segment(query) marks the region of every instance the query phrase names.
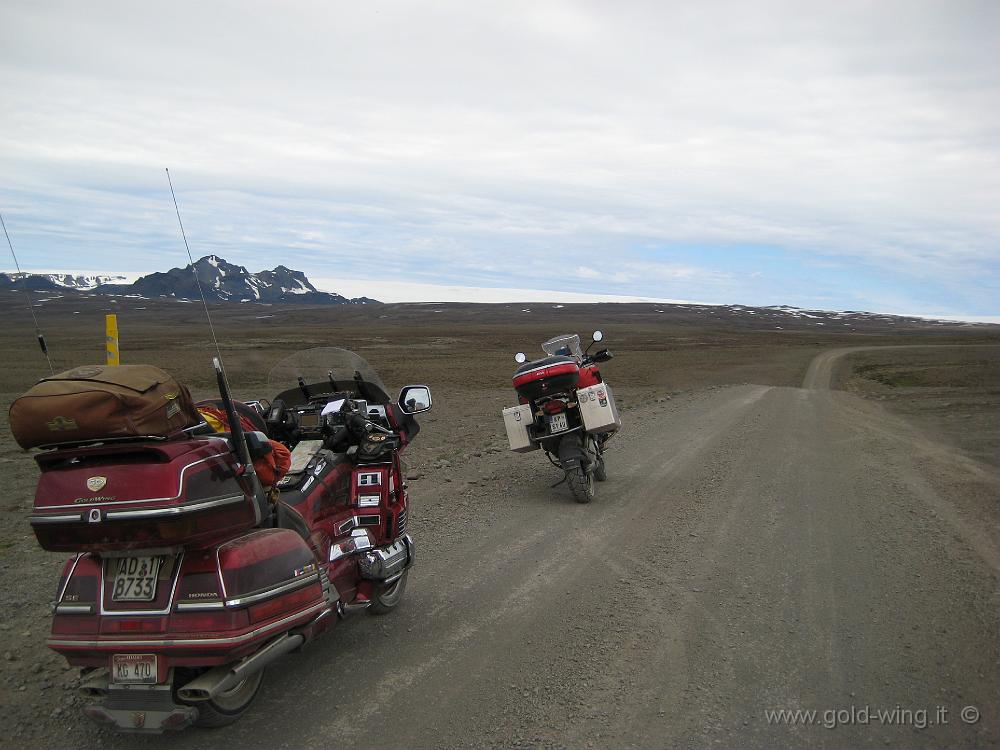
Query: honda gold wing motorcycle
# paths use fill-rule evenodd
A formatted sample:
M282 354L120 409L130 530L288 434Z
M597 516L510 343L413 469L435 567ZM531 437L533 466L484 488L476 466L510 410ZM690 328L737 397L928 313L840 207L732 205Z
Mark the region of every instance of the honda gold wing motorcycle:
M595 481L605 481L607 477L604 455L606 444L622 425L612 393L599 371L598 364L613 358L607 348L590 355L589 349L604 338L601 331L595 331L590 345L583 352L579 336L575 334L557 336L541 345L547 357L529 362L523 352L514 357L519 366L512 377L520 405L504 409L503 414L510 450L520 452L542 449L551 462L565 471L565 479L575 500L581 503L589 503L595 495Z
M299 352L280 363L268 376L274 399L246 405L233 402L217 359L221 401L230 431L214 432L204 423L161 434L64 441L45 447L35 456L41 471L30 521L40 545L47 550L72 553L59 581L49 646L82 670L81 691L93 701L84 710L90 718L125 731L154 733L193 725L222 726L238 719L257 696L266 667L352 613L386 613L400 602L414 558L414 542L406 532L409 502L399 454L420 430L413 416L431 408L430 389L422 385L405 386L394 403L375 371L361 357L342 349L324 348ZM290 450L290 463L284 476L265 489L253 467L277 443ZM96 388L100 380L126 382L129 366L83 368ZM84 411L60 416L59 428L85 420ZM169 412L179 400L175 391L166 395Z

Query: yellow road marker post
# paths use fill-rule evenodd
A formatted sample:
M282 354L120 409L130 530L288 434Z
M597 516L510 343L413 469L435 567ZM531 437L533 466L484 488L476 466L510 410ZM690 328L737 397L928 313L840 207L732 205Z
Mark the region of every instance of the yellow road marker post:
M116 366L120 364L119 344L117 318L115 314L106 314L106 361L108 365Z

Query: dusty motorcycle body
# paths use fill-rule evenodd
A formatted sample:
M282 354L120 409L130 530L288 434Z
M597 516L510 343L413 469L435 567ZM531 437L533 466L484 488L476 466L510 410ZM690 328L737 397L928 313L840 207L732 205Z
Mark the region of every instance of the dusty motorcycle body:
M519 365L513 376L513 384L518 395L519 405L502 410L511 451L526 452L542 449L552 462L565 472L565 479L575 499L582 503L591 502L595 493L594 482L607 479L604 455L606 443L622 426L611 389L603 380L598 364L613 357L606 349L591 355L581 349L579 336L571 334L553 338L541 345L547 357L529 362L522 352L515 358ZM603 339L601 332L596 331L591 345Z
M292 464L287 474L266 494L233 445L238 436L190 429L168 437L59 445L35 456L41 470L31 522L39 543L47 550L73 553L58 584L49 646L84 671L81 690L93 700L84 710L91 718L126 731L157 732L193 725L219 726L237 719L255 698L266 666L320 634L350 612L386 612L399 602L416 549L406 530L409 502L398 455L419 429L412 415L430 408L430 392L425 386L407 386L395 404L365 361L345 350L325 349L299 353L271 373L286 388L257 419L261 430L246 437L251 452L266 452L264 434L292 449Z

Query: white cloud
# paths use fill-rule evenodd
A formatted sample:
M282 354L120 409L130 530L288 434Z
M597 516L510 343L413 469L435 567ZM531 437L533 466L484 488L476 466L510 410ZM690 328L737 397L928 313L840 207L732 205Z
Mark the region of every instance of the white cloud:
M150 260L177 242L164 199L163 166L172 166L182 208L198 244L249 266L265 265L278 246L318 264L321 255L374 253L399 266L427 256L510 285L553 264L575 269L641 243L774 245L808 257L819 254L920 282L977 288L996 281L1000 222L1000 72L994 55L1000 5L991 2L699 3L512 2L498 8L470 3L228 4L39 3L8 0L1 10L0 168L5 176L0 205L19 218L34 247L108 246ZM733 288L725 267L697 269L668 259L643 268L633 260L610 273L576 278L617 284L698 282L716 290Z
M365 296L376 296L380 301L390 303L417 302L473 302L477 303L532 302L554 303L639 302L650 302L684 304L710 304L689 300L667 299L635 295L579 293L532 288L500 287L478 287L455 285L419 283L400 280L341 278L319 278L310 280L319 290L335 292L351 298Z

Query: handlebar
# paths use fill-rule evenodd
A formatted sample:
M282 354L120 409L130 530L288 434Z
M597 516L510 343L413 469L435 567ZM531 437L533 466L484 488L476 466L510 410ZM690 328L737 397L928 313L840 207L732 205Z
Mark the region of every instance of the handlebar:
M349 419L349 426L352 432L359 434L376 431L389 435L394 434L391 430L382 427L367 419L363 416L359 414L354 414Z
M583 364L589 364L610 361L613 357L612 353L606 349L604 349L597 352L592 355L588 355L584 357Z

